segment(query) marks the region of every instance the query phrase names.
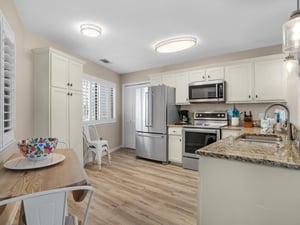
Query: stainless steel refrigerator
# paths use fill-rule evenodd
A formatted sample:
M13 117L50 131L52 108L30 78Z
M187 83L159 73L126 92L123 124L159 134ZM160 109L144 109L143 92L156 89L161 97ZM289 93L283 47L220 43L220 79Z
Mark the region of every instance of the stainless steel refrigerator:
M166 163L168 162L168 147L167 124L178 122L178 114L175 102L175 88L170 87L163 85L158 85L160 86L155 86L139 88L136 91L136 156L139 157L163 162Z

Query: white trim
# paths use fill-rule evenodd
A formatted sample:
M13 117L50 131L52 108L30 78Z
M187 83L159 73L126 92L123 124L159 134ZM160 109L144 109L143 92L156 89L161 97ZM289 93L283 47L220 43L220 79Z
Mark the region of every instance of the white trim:
M136 86L150 85L150 81L140 81L142 82L126 83L122 84L122 145L120 146L124 147L124 134L125 130L124 115L125 111L124 113L124 102L125 104L124 95L124 89L129 86L134 86L138 87Z

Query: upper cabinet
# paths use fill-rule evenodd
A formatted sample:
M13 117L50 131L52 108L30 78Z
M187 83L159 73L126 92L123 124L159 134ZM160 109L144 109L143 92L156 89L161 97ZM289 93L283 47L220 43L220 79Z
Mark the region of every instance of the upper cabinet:
M64 88L66 88L77 91L81 91L82 87L82 63L77 62L66 57L55 52L51 52L51 58L50 56L51 64L51 68L52 74L51 79L51 83L53 87Z
M225 69L225 79L226 101L229 102L244 102L251 101L252 99L252 64L250 63L240 63L242 64L238 64L227 66Z
M193 82L202 81L206 81L215 80L224 79L224 67L211 67L213 68L202 69L189 71L189 77L188 81L189 83Z
M286 92L287 78L283 68L283 59L275 59L273 60L266 60L254 62L254 75L255 95L254 97L256 102L286 101Z
M190 104L188 100L188 84L193 82L217 80L225 79L226 103L251 103L284 102L286 101L286 91L287 79L283 64L284 54L278 54L269 56L247 59L228 63L213 67L192 68L182 71L173 71L166 73L151 75L150 78L151 85L155 85L164 84L176 88L176 105L183 105Z
M283 68L283 58L281 54L276 56L256 58L251 61L246 62L237 64L233 64L225 67L226 93L226 102L228 103L243 102L247 103L272 102L282 102L286 101L286 87L287 81L286 74Z

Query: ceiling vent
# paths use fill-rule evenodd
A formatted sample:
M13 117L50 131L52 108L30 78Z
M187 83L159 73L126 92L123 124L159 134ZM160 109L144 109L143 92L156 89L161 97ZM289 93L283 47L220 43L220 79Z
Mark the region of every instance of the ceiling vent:
M106 64L112 63L108 60L106 59L105 59L100 59L100 61Z

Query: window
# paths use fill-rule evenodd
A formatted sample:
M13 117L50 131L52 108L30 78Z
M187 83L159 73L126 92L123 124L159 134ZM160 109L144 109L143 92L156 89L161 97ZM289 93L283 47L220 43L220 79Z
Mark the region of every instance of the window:
M9 25L1 13L0 14L0 52L0 62L1 66L0 75L0 129L0 151L5 149L14 142L15 118L15 97L16 93L15 86L15 70L16 72L15 63L15 41L14 34Z
M86 75L83 79L82 85L83 107L83 121L86 122L109 123L116 121L115 114L115 98L116 86L114 83L101 79L92 76Z

